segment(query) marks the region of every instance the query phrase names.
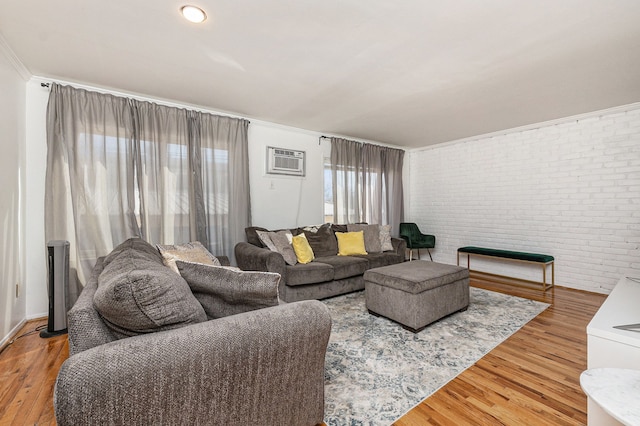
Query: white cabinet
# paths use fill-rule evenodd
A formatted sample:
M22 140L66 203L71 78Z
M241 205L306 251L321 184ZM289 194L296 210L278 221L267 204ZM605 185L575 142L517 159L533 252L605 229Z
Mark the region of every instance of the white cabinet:
M640 332L617 329L613 326L640 323L640 280L623 277L617 284L587 327L587 364L589 369L607 367L640 370ZM588 402L588 426L618 425L622 424L610 416L589 397Z

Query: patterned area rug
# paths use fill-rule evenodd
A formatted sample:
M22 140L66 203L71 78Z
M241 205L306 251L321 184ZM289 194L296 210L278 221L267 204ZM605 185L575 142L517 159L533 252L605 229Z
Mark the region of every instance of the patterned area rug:
M410 332L390 320L368 314L365 305L364 291L324 300L331 313L333 324L326 358L325 373L325 421L327 425L389 425L474 363L536 316L547 308L548 304L471 287L469 309L446 317L416 334Z

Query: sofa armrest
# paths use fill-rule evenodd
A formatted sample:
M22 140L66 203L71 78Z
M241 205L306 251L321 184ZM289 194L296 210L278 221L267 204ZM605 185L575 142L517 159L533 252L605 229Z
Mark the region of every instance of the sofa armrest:
M407 244L405 240L401 238L396 238L392 237L391 240L395 253L399 255L404 259L406 254Z
M266 248L261 248L246 242L241 242L235 245L235 257L239 268L246 271L258 271L279 273L283 282L286 282L286 265L283 256L279 253L270 250Z
M101 424L217 424L223 425L276 424L314 425L323 421L324 401L324 360L331 328L331 320L326 305L317 301L304 301L258 310L171 330L127 338L84 351L67 359L60 369L53 398L58 425Z
M98 277L103 269L104 256L97 259L90 277L75 303L67 313L69 354L70 356L88 349L116 340L118 339L106 325L93 305L93 298L98 286Z

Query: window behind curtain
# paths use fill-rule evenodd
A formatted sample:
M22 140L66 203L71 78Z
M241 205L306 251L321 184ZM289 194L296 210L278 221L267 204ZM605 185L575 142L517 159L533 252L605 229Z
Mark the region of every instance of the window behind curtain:
M324 160L324 204L323 202L324 210L324 223L334 223L334 216L333 212L334 206L333 196L331 162L330 157L325 157Z
M352 223L364 221L369 223L392 224L392 232L397 235L399 224L403 219L403 201L402 172L404 151L397 149L370 144L365 144L339 138L331 138L331 155L328 167L325 163L325 175L330 168L331 172L330 179L325 179L325 201L327 197L327 191L331 188L334 221L338 223Z

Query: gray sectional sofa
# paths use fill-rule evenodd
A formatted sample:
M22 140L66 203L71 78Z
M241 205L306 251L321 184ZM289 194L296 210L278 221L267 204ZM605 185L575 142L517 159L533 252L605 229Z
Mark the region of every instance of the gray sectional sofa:
M319 227L307 227L290 229L292 236L304 233L315 255L315 259L309 263L303 264L297 263L293 265L287 263L281 254L266 247L258 236L258 231L269 232L266 228L250 227L245 229L247 241L238 243L235 247L235 255L238 266L243 270L273 272L279 273L282 277L279 286L279 298L286 302L326 298L365 289L363 274L369 269L403 262L405 258L406 242L398 238L391 238L392 250L377 252L369 252L365 255L339 256L335 232L348 232L352 225L325 224Z
M55 386L54 401L56 419L58 425L197 425L314 425L323 422L324 400L324 359L331 328L331 319L325 305L317 300L279 305L277 287L280 277L275 274L249 273L177 260L178 274L165 265L156 248L137 237L124 242L106 257L98 259L91 276L76 303L68 314L69 356L60 369ZM223 265L229 260L218 258Z

